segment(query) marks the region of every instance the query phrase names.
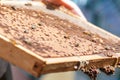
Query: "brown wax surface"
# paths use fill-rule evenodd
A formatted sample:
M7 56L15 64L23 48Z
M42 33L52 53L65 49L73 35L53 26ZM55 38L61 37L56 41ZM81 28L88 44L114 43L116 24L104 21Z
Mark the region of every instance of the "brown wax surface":
M116 43L113 43L110 41L100 37L99 35L90 33L90 32L83 29L79 26L74 25L74 24L69 22L69 21L61 19L53 15L47 14L43 12L39 11L30 10L24 9L20 9L13 7L0 5L0 34L12 40L14 40L19 44L32 51L36 54L45 58L63 57L76 56L88 55L104 53L108 55L115 52L120 52L120 44Z

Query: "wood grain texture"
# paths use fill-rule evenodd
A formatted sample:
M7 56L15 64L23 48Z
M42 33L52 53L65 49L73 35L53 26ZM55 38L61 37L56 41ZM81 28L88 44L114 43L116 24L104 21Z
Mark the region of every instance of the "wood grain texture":
M39 56L36 55L29 50L28 50L21 46L16 44L10 43L12 42L8 39L2 36L0 36L0 50L1 48L0 53L0 57L9 62L17 66L19 66L19 67L24 69L32 74L36 76L38 76L38 72L40 75L40 70L41 70L43 66L45 61L44 60L44 59ZM36 67L39 63L40 67Z
M35 76L38 77L42 74L57 72L74 71L76 71L75 67L77 67L77 69L80 65L80 61L87 61L90 63L85 66L88 68L94 65L95 66L98 68L99 68L103 67L107 65L116 66L119 61L120 63L120 53L115 53L116 55L112 57L106 57L105 55L101 54L97 55L79 56L70 57L58 58L44 58L37 55L32 52L32 51L25 48L24 47L17 44L9 39L5 38L5 37L0 35L0 58L2 58L7 61L25 70ZM77 18L73 16L67 14L59 10L50 10L45 7L45 5L39 2L33 2L33 3L29 2L30 3L33 5L31 6L25 6L26 3L29 3L27 2L23 2L5 1L1 1L0 4L10 5L20 7L37 10L42 11L46 13L48 13L59 17L59 18L68 20L73 23L77 25L79 25L85 29L91 31L92 33L100 35L100 36L105 38L114 42L119 42L120 40L120 38L102 29L101 29L94 25L84 20L81 19L83 18Z

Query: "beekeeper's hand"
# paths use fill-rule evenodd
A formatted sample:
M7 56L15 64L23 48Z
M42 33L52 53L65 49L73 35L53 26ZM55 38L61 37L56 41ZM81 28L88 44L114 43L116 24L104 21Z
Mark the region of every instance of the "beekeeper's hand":
M56 5L63 6L68 9L73 13L81 17L86 20L86 19L79 7L73 2L70 0L47 0L47 1Z

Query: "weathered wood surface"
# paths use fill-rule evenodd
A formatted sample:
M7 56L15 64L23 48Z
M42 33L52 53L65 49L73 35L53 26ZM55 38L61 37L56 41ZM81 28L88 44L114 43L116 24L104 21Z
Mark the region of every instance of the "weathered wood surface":
M116 55L112 57L107 57L103 55L100 54L84 56L64 57L65 58L43 58L35 54L29 50L26 49L22 46L15 44L10 40L6 38L5 37L0 35L0 58L2 58L7 61L25 70L33 75L37 77L41 75L39 74L42 74L54 72L74 71L78 70L81 65L80 66L80 62L84 62L86 61L90 62L86 65L89 69L90 66L94 65L98 68L103 67L106 65L116 66L120 60L120 53L116 53ZM66 19L73 23L82 27L87 30L89 30L93 33L101 35L100 36L112 41L116 42L120 41L120 38L104 30L99 28L92 24L84 20L81 19L83 18L77 18L73 16L67 14L59 10L50 10L45 7L45 5L39 2L32 2L34 3L24 1L24 2L5 1L1 1L0 4L11 5L13 6L27 8L31 9L40 10L46 13L53 14L56 16L60 17L58 18ZM32 4L32 6L26 6L24 5L28 3Z

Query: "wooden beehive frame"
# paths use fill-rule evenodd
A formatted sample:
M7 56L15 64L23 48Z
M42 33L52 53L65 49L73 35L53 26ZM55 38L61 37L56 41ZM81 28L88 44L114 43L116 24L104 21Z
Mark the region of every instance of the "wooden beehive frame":
M84 56L65 57L63 58L45 58L41 57L36 54L35 54L31 51L27 49L22 46L16 44L11 40L8 39L1 35L0 36L0 58L2 58L7 61L25 70L35 76L38 77L42 74L56 72L73 71L78 70L81 65L80 66L80 62L88 62L88 64L86 65L88 68L93 65L96 65L97 68L100 68L105 66L106 65L116 66L120 60L120 53L116 53L113 57L107 57L104 55L100 54ZM0 4L16 6L17 7L27 8L29 9L40 10L46 13L53 14L56 16L60 17L58 18L66 19L73 23L77 25L79 25L85 29L88 30L105 38L116 42L120 41L120 38L119 38L112 34L99 28L92 24L86 21L81 18L77 18L73 16L69 15L65 13L60 10L51 10L47 9L43 3L39 2L28 2L24 1L20 2L10 1L0 1ZM32 4L26 6L25 4ZM82 65L84 65L83 63Z

